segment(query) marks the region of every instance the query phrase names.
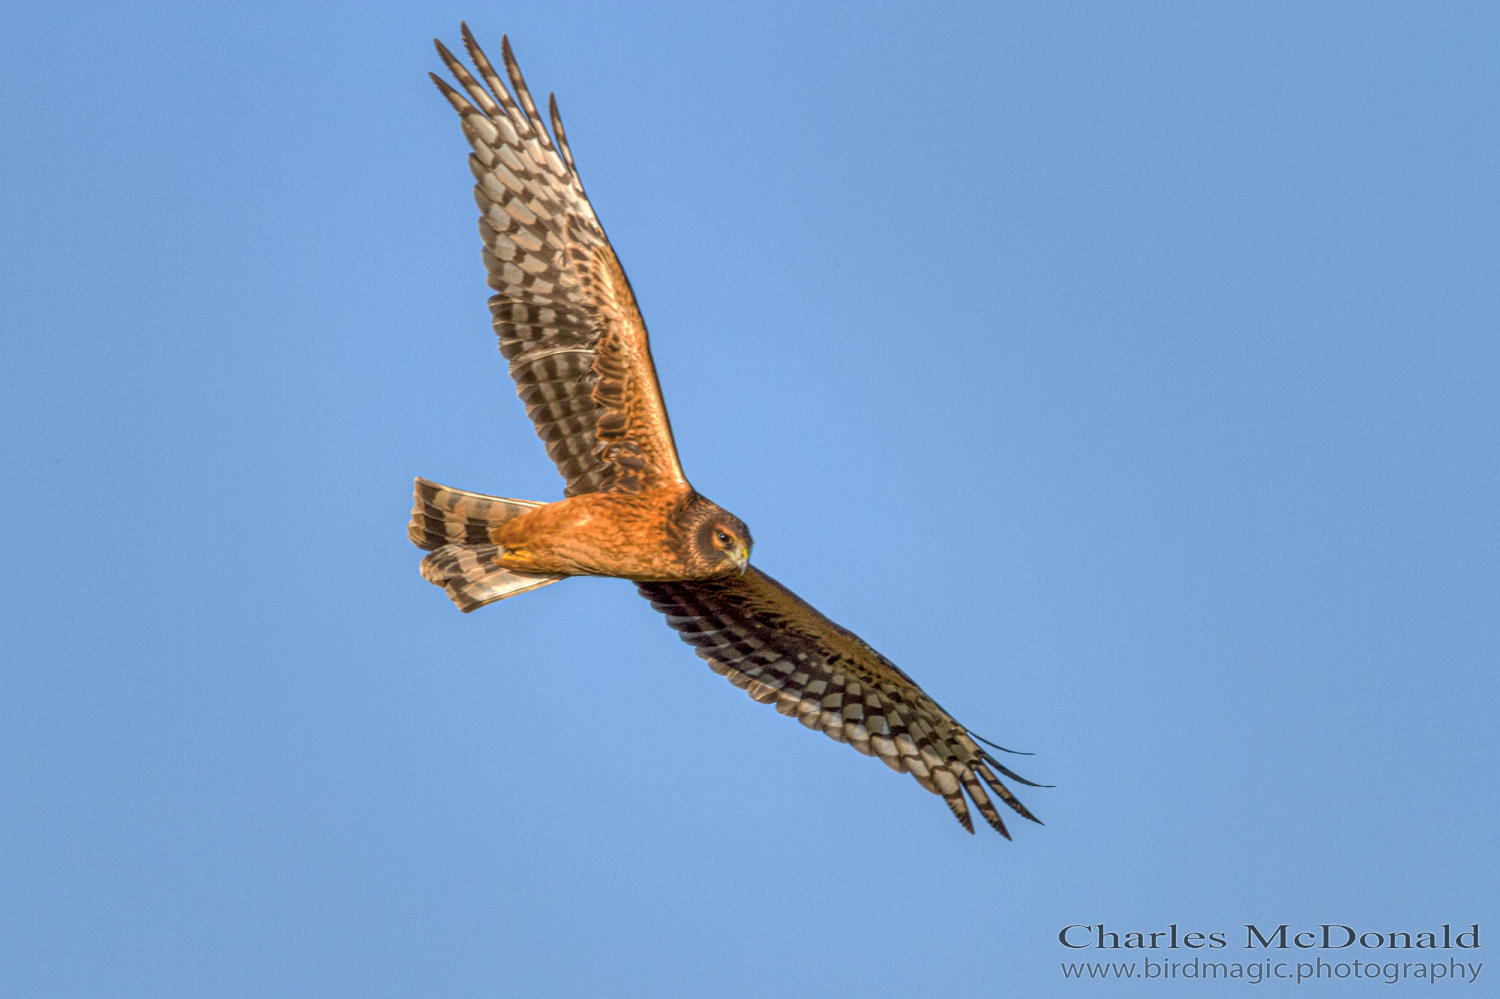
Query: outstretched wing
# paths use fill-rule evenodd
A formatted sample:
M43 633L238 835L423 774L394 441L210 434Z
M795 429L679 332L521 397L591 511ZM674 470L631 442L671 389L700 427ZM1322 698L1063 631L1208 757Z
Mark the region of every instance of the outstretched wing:
M464 25L464 42L483 85L438 41L438 51L469 99L434 74L434 81L460 115L464 133L473 148L470 162L489 285L497 292L489 302L500 346L527 412L566 482L565 495L602 491L638 491L685 482L649 350L647 332L631 288L585 194L553 99L550 108L555 144L544 126L506 39L502 38L503 57L514 98Z
M924 788L943 797L964 828L974 832L965 792L991 827L1009 839L1009 833L985 786L1022 817L1038 821L1000 781L998 774L1030 786L1039 786L1004 767L907 675L854 634L834 623L772 578L752 567L746 574L707 580L641 583L637 588L711 667L761 703L773 703L778 711L880 760L898 772L911 773Z

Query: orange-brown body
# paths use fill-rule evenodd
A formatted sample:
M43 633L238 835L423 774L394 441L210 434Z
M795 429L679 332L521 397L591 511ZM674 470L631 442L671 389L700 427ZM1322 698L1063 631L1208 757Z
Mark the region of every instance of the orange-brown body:
M620 577L640 581L679 580L724 574L724 567L708 573L691 559L680 524L683 511L697 496L691 486L685 485L639 493L589 493L547 504L499 524L490 533L491 540L504 549L496 561L502 567L516 572Z

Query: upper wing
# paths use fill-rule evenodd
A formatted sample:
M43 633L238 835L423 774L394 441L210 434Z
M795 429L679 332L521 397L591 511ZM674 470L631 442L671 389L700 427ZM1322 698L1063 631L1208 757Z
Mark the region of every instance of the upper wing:
M1021 783L1038 787L1004 767L907 675L854 634L842 628L767 575L752 567L746 574L707 580L641 583L637 588L711 667L762 703L774 703L778 711L882 761L898 772L910 772L923 787L943 797L964 827L973 833L965 791L991 826L1009 839L1004 822L985 791L985 784L1022 817L1038 821L998 779L995 771Z
M490 300L494 328L527 412L566 482L566 496L598 491L635 491L685 482L649 350L647 332L629 284L581 185L554 100L549 103L556 144L549 136L505 38L501 38L504 62L515 96L508 91L465 25L462 30L465 45L488 90L438 41L438 51L473 103L434 74L434 81L460 115L464 133L474 150L470 158L489 285L498 292Z

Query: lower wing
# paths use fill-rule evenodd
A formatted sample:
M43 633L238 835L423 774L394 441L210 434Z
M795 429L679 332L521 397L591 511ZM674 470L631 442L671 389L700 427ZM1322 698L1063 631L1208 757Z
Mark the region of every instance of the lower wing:
M752 567L746 574L707 580L640 583L637 588L711 667L759 702L774 704L778 711L880 760L898 772L911 774L924 788L943 797L961 824L974 832L965 791L988 824L1009 839L1006 827L985 786L1022 817L1039 822L1000 780L999 774L1028 786L1039 786L1004 767L907 675L854 634L834 623L772 578Z

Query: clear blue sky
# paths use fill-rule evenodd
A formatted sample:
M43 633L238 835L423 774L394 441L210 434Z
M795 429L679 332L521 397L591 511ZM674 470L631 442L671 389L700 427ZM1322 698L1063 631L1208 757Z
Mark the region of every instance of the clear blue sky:
M1500 375L1500 8L1484 5L644 6L7 4L0 13L0 457L11 513L0 593L0 994L29 997L1145 995L1152 987L1063 981L1062 926L1227 931L1237 949L1248 923L1411 931L1496 922ZM1018 768L1055 788L1024 795L1047 824L969 838L917 784L754 703L707 670L625 582L577 579L464 617L419 576L404 530L413 475L505 495L555 499L561 484L516 402L490 332L463 138L428 79L434 34L455 44L462 17L493 50L508 31L535 91L557 90L585 183L639 293L688 475L755 529L757 563L890 656L978 733L1036 754Z

